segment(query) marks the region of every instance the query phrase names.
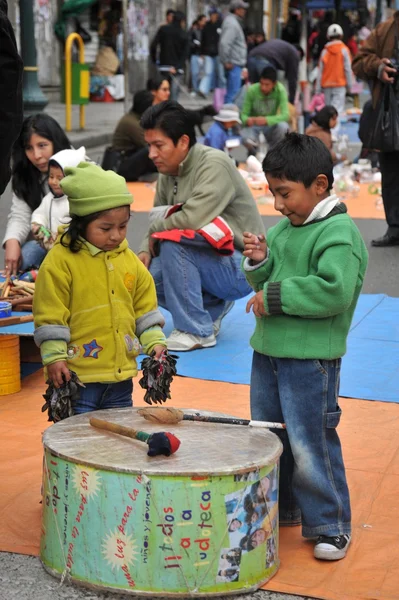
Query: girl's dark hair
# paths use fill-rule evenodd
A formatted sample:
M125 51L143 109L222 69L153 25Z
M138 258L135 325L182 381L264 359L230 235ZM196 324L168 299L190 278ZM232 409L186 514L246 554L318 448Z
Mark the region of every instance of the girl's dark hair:
M112 209L108 209L106 210L98 211L85 216L71 215L71 220L68 224L68 227L61 236L60 243L65 247L69 248L72 253L76 253L79 252L83 244L80 238L86 238L86 231L89 224L97 219L103 214Z
M329 122L331 118L338 116L338 113L334 106L328 105L319 110L311 119L311 121L321 127L325 130L329 132L330 130Z
M70 141L56 120L49 115L44 113L39 113L28 117L24 120L19 138L14 145L12 157L12 188L15 194L20 198L24 200L33 211L39 206L45 193L44 185L45 181L40 172L30 161L26 155L26 149L29 143L32 134L36 134L52 142L53 146L53 154L71 147Z
M168 81L170 84L170 77L165 74L161 74L157 73L154 77L148 79L147 82L147 90L156 92L161 86L163 82L164 81Z
M98 211L98 212L83 216L71 215L71 220L68 225L68 228L64 232L61 237L60 243L65 247L68 247L72 253L77 253L81 249L83 244L80 238L85 238L87 226L99 217L103 211Z
M295 133L289 133L268 152L263 162L263 169L265 174L281 180L285 179L289 181L303 183L305 188L309 188L320 174L324 174L328 180L328 190L332 189L334 181L333 172L333 164L330 152L323 142L317 138Z

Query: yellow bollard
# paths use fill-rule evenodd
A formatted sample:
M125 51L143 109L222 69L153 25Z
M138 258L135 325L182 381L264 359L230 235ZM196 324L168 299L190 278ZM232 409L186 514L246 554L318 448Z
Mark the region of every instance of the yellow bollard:
M79 63L84 65L84 43L82 37L76 33L72 33L67 37L65 49L65 92L66 114L66 131L69 132L72 128L72 45L75 40L78 42L79 48ZM80 103L80 129L84 129L85 125L85 106ZM80 85L88 85L88 73L86 74L82 71ZM83 76L86 78L82 81Z

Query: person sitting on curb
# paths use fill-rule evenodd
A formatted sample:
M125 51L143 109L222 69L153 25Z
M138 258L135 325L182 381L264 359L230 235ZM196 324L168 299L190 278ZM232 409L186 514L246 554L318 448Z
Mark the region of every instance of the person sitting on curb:
M218 114L213 117L215 122L208 130L205 136L204 145L224 151L225 150L226 142L229 138L228 130L237 125L237 124L241 125L238 107L233 104L224 104Z
M257 147L259 134L263 133L270 148L283 139L285 135L289 130L288 122L290 117L289 112L287 93L282 83L278 82L276 70L272 67L265 67L261 74L260 82L250 86L245 97L241 117L243 123L245 127L241 133L243 143L247 148L250 154L255 154L255 148Z
M215 346L223 317L229 312L235 300L247 295L250 289L240 268L243 246L243 232L251 229L263 236L264 226L249 188L229 157L225 154L212 148L197 144L193 127L184 108L176 102L168 101L149 108L143 115L141 122L149 149L149 155L160 173L154 202L153 217L147 236L142 242L138 256L154 277L159 304L171 313L175 328L167 340L168 349L175 351L184 351ZM222 236L231 235L231 249L226 255L221 253L214 235L207 233L207 224L217 222L216 233ZM168 209L168 214L159 215L160 207ZM177 230L182 230L179 241L175 241Z

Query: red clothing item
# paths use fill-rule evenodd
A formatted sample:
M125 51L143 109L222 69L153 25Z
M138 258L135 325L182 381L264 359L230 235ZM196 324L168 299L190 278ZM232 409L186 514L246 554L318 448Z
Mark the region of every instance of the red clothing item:
M359 50L357 43L353 36L352 37L348 39L346 44L349 49L351 53L352 57L355 57L357 54Z

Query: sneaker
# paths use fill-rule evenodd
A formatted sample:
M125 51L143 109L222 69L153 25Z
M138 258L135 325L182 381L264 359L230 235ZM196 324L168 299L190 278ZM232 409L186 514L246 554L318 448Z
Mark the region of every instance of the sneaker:
M168 350L181 352L195 350L193 349L208 348L216 345L216 339L214 333L206 337L202 337L194 334L186 333L176 329L174 329L166 340Z
M222 321L225 316L230 312L233 307L235 303L234 301L226 301L222 312L219 316L213 323L213 333L215 337L219 335Z
M351 536L347 534L333 537L330 537L322 535L318 537L314 550L314 557L323 560L336 560L343 559L345 556L351 540Z

